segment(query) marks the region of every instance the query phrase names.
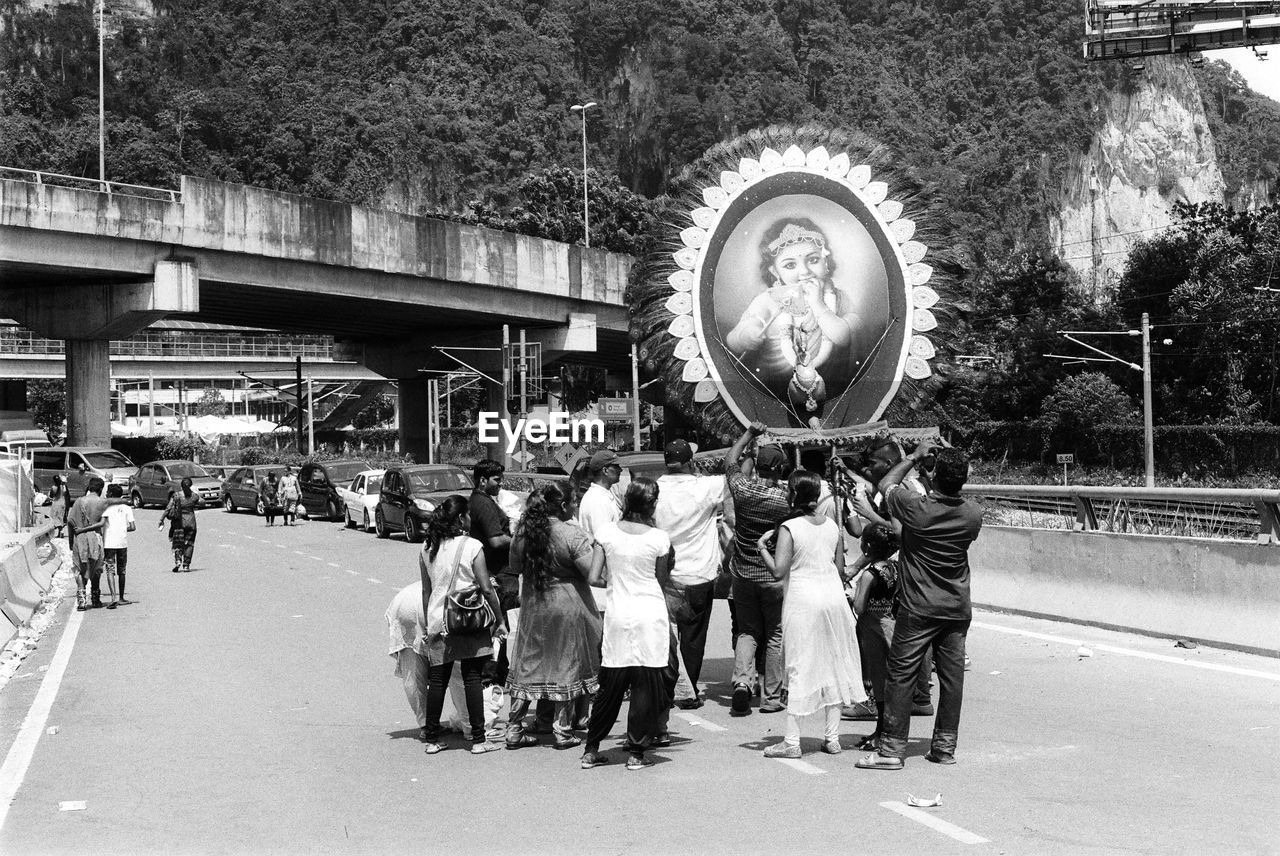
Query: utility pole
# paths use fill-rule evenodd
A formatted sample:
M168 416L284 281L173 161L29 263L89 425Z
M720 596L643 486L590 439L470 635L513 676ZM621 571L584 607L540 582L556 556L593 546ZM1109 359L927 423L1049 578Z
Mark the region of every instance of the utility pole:
M509 325L504 324L502 330L502 350L501 354L502 368L502 382L500 414L503 424L510 424L510 413L508 405L508 397L511 387L511 361L510 356L511 346ZM506 469L510 469L511 460L506 452L505 441L500 446L500 461Z
M308 437L308 453L314 453L315 447L314 433L313 388L313 377L308 373L307 380L307 415Z
M439 441L440 422L439 389L439 381L435 379L428 379L428 406L430 422L429 433L428 458L427 464L436 464L436 452Z
M638 354L636 344L632 343L630 349L632 384L633 412L633 451L640 452L641 409L640 390L638 376Z
M299 354L295 359L296 400L296 444L300 453L304 453L302 448L304 435L303 412L303 393L302 360Z
M97 6L98 16L98 90L99 148L99 180L105 184L105 121L104 98L104 14L105 0L98 0Z
M149 370L148 373L149 399L149 428L148 432L149 436L155 436L155 384L153 371Z
M1152 400L1152 379L1149 314L1144 312L1141 317L1143 390L1145 472L1146 487L1151 488L1155 487L1154 468L1153 409Z
M526 330L522 327L519 332L519 357L520 361L519 380L519 400L520 414L522 418L526 416L528 411L527 392L527 382L528 374ZM527 470L527 452L525 436L522 431L520 443L521 459L520 466L521 470Z

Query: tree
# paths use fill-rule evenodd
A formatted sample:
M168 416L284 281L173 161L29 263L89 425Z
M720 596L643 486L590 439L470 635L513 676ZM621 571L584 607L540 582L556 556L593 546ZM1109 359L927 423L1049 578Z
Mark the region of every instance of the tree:
M1132 400L1114 381L1100 372L1085 372L1062 378L1055 383L1052 391L1043 402L1039 421L1044 431L1047 444L1045 451L1075 449L1087 438L1089 430L1098 425L1131 423L1136 420L1137 416Z
M66 425L66 397L65 382L60 380L29 380L27 384L27 407L36 425L47 433L54 442L58 442L65 435Z
M395 396L387 393L380 393L352 418L352 426L357 429L365 429L385 426L393 420L395 416L397 400Z
M227 402L221 392L213 386L204 390L201 396L192 406L192 411L196 417L211 416L225 416L228 410Z

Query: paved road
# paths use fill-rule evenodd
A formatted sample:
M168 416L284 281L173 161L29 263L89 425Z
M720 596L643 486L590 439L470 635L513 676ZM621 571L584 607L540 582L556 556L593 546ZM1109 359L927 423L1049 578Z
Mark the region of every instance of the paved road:
M1121 854L1280 853L1273 806L1280 769L1280 662L1216 650L1181 651L1169 642L1010 616L981 613L975 620L958 766L941 769L922 760L930 721L919 719L905 772L856 771L854 750L828 757L809 739L803 764L766 760L759 753L783 728L778 716L728 717L727 612L718 606L711 632L710 705L675 723L678 741L651 771L627 772L617 764L580 771L577 754L540 747L474 757L459 748L425 757L386 648L385 609L394 592L416 577L416 547L327 524L266 528L252 515L202 511L194 573L171 574L156 511L144 511L131 542L130 608L75 613L69 598L40 647L0 695L0 752L8 753L24 721L41 726L31 762L0 830L0 854L352 853L898 853ZM943 797L942 807L900 813L908 794ZM52 698L46 722L28 718L34 703ZM849 723L842 738L847 750L866 725ZM53 695L60 643L67 669ZM59 811L61 801L85 800L84 811Z

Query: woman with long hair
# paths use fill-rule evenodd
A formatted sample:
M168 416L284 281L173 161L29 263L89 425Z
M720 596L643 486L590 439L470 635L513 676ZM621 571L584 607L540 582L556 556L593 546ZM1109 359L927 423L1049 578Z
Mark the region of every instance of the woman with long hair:
M62 537L67 520L68 510L70 505L69 494L65 478L60 474L54 476L49 495L50 503L48 514L49 518L56 526L55 537Z
M642 770L654 764L644 753L659 740L662 715L669 709L676 676L669 669L671 645L670 627L663 587L669 580L671 545L669 536L654 525L653 516L660 490L655 480L639 477L627 486L621 520L607 525L597 532L590 578L591 586L604 587L606 566L609 609L605 612L600 684L592 709L581 767L590 768L607 762L598 747L616 722L625 693L631 692L627 729L628 770Z
M583 530L569 523L565 492L554 484L530 493L511 548L511 570L521 576L520 620L515 633L507 688L512 698L506 742L511 749L538 743L537 737L523 733L523 720L532 701L554 702L555 719L552 727L556 749L568 749L581 743L572 730L575 704L597 691L600 662L602 624L587 582L592 566L592 542Z
M493 639L505 638L508 630L486 566L481 543L467 534L471 526L468 499L452 494L435 508L430 519L419 561L425 622L423 650L428 660L428 689L423 733L426 754L435 754L446 748L439 742L441 713L454 662L460 663L472 740L472 754L480 754L502 747L485 741L482 677L485 663L493 654ZM445 614L448 595L473 585L479 588L495 617L494 625L487 631L464 635L447 633Z
M197 531L196 512L201 503L200 497L193 492L191 478L185 476L180 483L180 489L171 493L165 511L160 520L157 528L162 528L166 520L170 522L170 530L169 535L175 563L172 572L190 572Z
M842 578L844 563L842 538L837 524L817 511L821 487L820 475L799 469L788 480L788 495L793 514L776 529L776 551L769 548L770 532L759 539L761 556L774 579L786 582L782 619L783 641L788 692L785 740L764 750L765 757L800 758L800 719L821 711L825 716L823 751L832 754L840 753L839 730L842 705L865 701L855 621L845 597Z

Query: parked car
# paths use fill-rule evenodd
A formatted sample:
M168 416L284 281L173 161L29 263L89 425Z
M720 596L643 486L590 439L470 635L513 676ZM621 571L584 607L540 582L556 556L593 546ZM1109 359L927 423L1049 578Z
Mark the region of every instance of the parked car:
M36 449L44 449L53 448L53 444L49 440L48 435L41 429L15 429L0 431L0 454L17 454L30 452Z
M371 469L370 463L359 460L339 460L307 463L302 466L298 475L301 488L301 503L309 517L322 517L337 521L343 517L343 500L339 493L340 487L348 485L359 472Z
M257 515L262 516L265 512L265 507L259 492L259 483L271 472L281 475L285 469L283 465L262 465L239 468L231 472L221 484L221 502L224 509L229 512L234 512L240 508L251 508Z
M219 504L222 490L221 482L198 464L185 460L162 460L146 464L139 468L129 483L126 493L135 508L141 508L147 505L166 505L172 491L181 491L181 482L186 478L191 478L193 492L200 498L202 507Z
M51 489L54 475L61 475L66 479L69 494L73 499L85 493L88 480L94 476L101 477L106 484L117 483L126 484L138 467L120 452L105 447L55 447L48 449L37 449L32 452L34 481L38 490L46 493Z
M375 527L378 537L387 538L394 531L403 531L408 541L415 543L423 540L427 521L436 504L452 494L468 495L473 487L472 481L461 468L449 465L412 465L388 468L384 474L375 514Z
M383 469L365 470L356 475L349 485L338 490L343 499L345 525L349 527L358 527L368 532L373 529L377 503L384 473Z

